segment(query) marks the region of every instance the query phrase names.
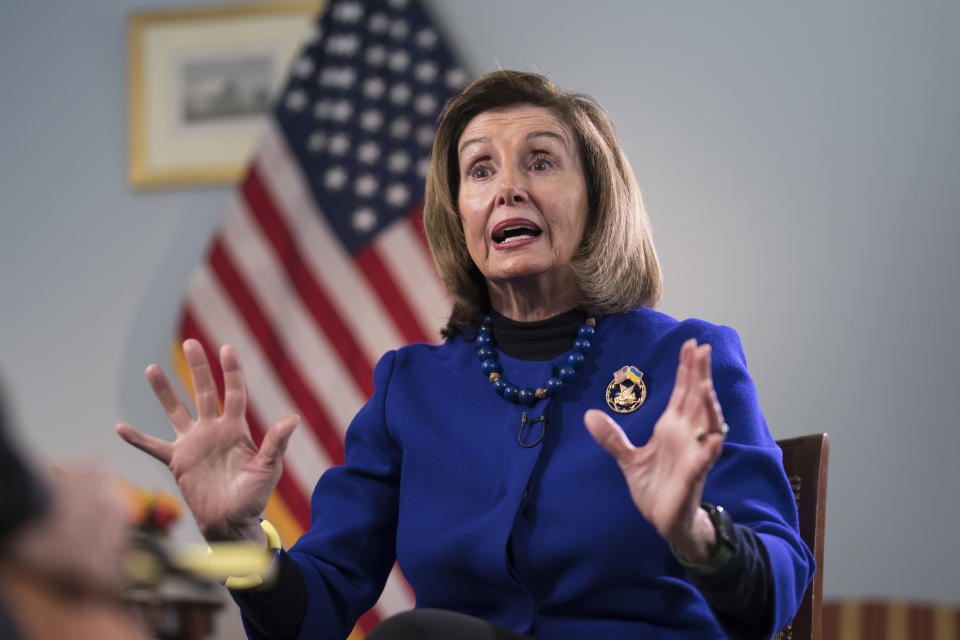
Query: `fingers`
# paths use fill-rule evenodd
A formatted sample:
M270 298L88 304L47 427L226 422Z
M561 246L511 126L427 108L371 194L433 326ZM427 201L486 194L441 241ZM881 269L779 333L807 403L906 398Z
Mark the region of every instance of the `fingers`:
M152 364L146 368L145 374L149 384L164 410L176 434L180 435L186 431L192 421L192 417L188 409L181 400L160 367Z
M265 462L269 465L279 462L283 455L286 449L290 438L298 425L300 420L299 416L293 415L289 415L277 421L267 432L264 438L258 455L263 457Z
M706 429L708 433L722 433L724 422L722 410L711 379L701 381L698 387L698 394L703 413L705 413L705 417Z
M668 403L668 407L678 411L683 407L688 390L689 368L690 359L696 344L696 340L691 338L682 345L679 357L679 361L674 388Z
M246 407L246 393L245 378L236 349L229 345L224 345L220 350L220 359L223 372L225 389L224 398L224 415L231 417L241 418L245 415Z
M698 449L696 464L700 469L701 475L705 475L719 458L722 453L724 440L723 434L717 433L710 433L700 445Z
M173 452L173 444L164 440L143 434L134 429L131 425L124 423L118 423L115 428L120 437L130 444L145 452L163 463L169 465Z
M616 422L601 410L592 409L585 413L584 422L588 430L598 443L619 462L633 454L636 449Z
M201 343L194 339L186 339L183 344L183 352L191 371L195 395L195 401L198 419L215 419L219 415L217 390L210 366Z
M696 399L688 408L697 424L703 424L708 433L721 433L724 422L722 411L713 383L711 358L713 350L709 344L703 344L697 348L694 365L696 373Z

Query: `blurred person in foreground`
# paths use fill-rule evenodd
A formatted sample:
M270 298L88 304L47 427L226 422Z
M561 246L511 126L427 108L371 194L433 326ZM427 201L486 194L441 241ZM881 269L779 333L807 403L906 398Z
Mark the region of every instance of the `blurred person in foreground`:
M312 498L312 528L288 551L277 550L277 578L269 584L233 591L250 638L345 638L362 612L374 604L396 559L416 593L417 609L387 620L369 635L371 640L419 638L766 638L791 621L814 570L811 554L799 537L795 504L776 443L767 429L736 332L701 320L679 321L653 310L661 291L660 267L636 181L605 110L589 96L564 93L540 74L500 71L480 77L447 105L437 134L427 178L424 224L435 263L454 302L441 345L415 344L384 355L375 370L375 393L351 423L346 436L346 462L322 475ZM177 433L174 443L144 435L121 422L120 436L168 465L207 540L255 540L276 548L269 524L258 519L281 473L282 454L298 420L292 415L275 422L258 450L245 423L246 388L238 355L230 345L220 349L225 389L222 416L210 367L200 343L188 339L183 347L194 380L197 417L192 417L159 368L151 364L146 375Z
M124 558L130 544L130 529L125 498L117 482L102 473L88 469L41 471L22 456L13 444L8 423L9 417L0 399L0 481L2 488L0 507L0 636L3 640L60 638L83 639L130 639L145 638L139 626L117 597L125 582Z

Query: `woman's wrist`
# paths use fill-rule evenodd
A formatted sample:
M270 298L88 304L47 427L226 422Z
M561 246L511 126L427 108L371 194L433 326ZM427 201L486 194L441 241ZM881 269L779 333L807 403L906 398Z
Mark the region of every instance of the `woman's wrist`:
M201 534L208 543L227 542L248 542L261 544L266 548L268 545L268 538L261 526L260 522L260 518L255 518L247 522L229 528L219 527L209 527L201 529Z
M718 542L716 529L706 510L701 505L694 514L693 522L688 535L674 541L669 541L671 549L686 565L697 565L705 563L716 553Z
M712 530L713 545L708 545L708 549L713 548L704 560L701 554L703 550L694 545L695 550L692 555L697 559L690 559L678 548L671 543L670 547L677 560L689 570L697 574L708 575L718 571L737 555L739 544L735 526L729 515L721 506L717 506L703 502L700 511L706 514ZM706 532L702 524L697 524L698 529L705 532L696 538L701 541L710 539L710 534Z

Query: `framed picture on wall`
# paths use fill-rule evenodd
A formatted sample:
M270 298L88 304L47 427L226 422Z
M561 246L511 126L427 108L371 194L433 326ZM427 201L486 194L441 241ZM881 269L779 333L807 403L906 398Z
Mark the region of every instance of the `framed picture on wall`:
M321 0L297 0L235 5L139 11L129 15L127 27L128 67L128 172L131 185L136 188L151 188L214 184L237 181L253 151L274 98L285 80L291 61L314 28L314 20L321 8Z

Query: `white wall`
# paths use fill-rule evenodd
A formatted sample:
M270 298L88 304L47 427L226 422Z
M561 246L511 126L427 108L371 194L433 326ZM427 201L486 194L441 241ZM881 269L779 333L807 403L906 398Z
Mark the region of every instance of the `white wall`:
M793 3L707 2L427 1L472 71L511 68L541 70L565 88L592 93L612 112L646 197L667 279L663 311L733 325L740 333L775 437L825 430L832 438L824 584L828 596L894 596L960 603L960 560L954 550L960 519L953 490L955 457L960 447L954 373L960 354L955 332L960 323L957 292L960 184L960 87L956 80L960 5L951 2L891 0ZM155 434L167 434L166 424L141 375L151 361L166 365L180 294L230 196L225 188L133 194L125 180L124 16L131 10L177 3L160 0L15 1L4 3L0 34L0 367L13 396L28 445L47 458L101 459L139 485L170 486L165 470L122 444L111 429L120 418ZM187 523L176 532L179 540L197 539ZM234 621L222 622L222 638L237 633Z

